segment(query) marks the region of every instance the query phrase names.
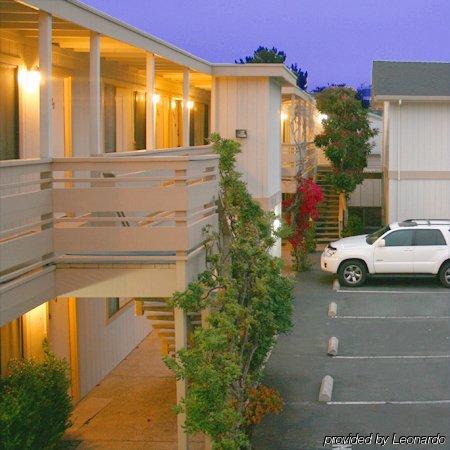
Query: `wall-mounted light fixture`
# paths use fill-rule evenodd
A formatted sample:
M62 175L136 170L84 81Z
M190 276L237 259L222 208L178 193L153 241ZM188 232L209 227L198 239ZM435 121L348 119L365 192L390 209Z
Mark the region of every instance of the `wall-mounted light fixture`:
M155 103L155 105L159 103L161 99L161 98L160 94L154 93L152 96L152 101L154 105Z
M26 93L30 94L34 93L38 91L41 79L41 75L39 71L34 69L32 70L28 70L25 68L20 68L18 74L18 81L20 86Z
M171 102L171 109L174 110L176 109L177 105L177 104L176 100L172 99Z
M282 122L283 121L284 121L288 119L288 114L285 112L281 112L280 117Z
M189 110L193 109L194 105L194 102L192 100L188 100L190 101L187 101L187 106Z
M320 113L319 116L319 121L322 122L323 122L323 121L328 119L328 115L326 114Z

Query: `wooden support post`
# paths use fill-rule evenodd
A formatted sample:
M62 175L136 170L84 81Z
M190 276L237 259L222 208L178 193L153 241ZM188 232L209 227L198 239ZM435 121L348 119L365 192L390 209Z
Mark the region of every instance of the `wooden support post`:
M212 77L211 96L210 119L210 133L217 132L218 123L217 118L217 86L218 82L216 77Z
M153 99L155 84L155 61L154 54L150 53L146 53L146 149L151 150L155 148L155 120L156 116L155 111L155 105Z
M41 158L49 158L52 154L52 16L44 11L39 11L39 69L41 78L40 85L39 122L39 131L40 135L39 145Z
M295 124L296 117L295 116L295 96L291 95L290 107L289 116L289 133L290 131L289 141L291 144L295 144L295 143L300 141L299 137L294 134L298 131L297 130Z
M185 148L190 145L190 115L189 102L190 80L190 76L189 69L185 67L183 74L183 135L182 144Z
M188 334L187 331L187 314L182 308L174 308L175 336L175 350L178 351L187 347ZM177 432L178 450L188 450L188 436L184 429L186 417L185 413L181 413L177 415ZM182 260L178 260L176 263L176 289L179 291L183 291L186 287L187 283L186 268L186 261ZM187 384L186 380L177 380L176 382L177 404L186 396L187 390Z
M90 37L90 69L89 73L90 93L90 105L89 109L90 121L89 139L91 155L97 155L102 153L101 142L101 77L100 54L100 35L95 32L91 32Z

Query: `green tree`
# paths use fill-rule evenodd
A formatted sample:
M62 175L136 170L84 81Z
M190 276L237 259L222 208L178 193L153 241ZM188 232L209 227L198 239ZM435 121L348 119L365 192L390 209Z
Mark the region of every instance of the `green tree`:
M5 450L23 450L52 449L56 448L64 432L70 425L69 418L73 407L68 393L69 387L68 368L66 363L57 359L49 350L45 342L44 347L44 362L23 359L11 361L9 368L9 375L0 379L0 449Z
M277 63L282 64L286 61L286 56L285 52L281 51L274 47L270 49L266 47L260 46L254 51L253 56L247 56L243 59L236 60L235 62L240 64L255 63Z
M262 46L259 46L251 56L247 56L243 59L241 58L235 61L235 63L240 64L276 63L284 64L286 60L286 52L279 50L275 47L270 48ZM296 84L301 89L306 90L307 88L308 71L304 71L294 62L289 68L296 78L297 80Z
M172 300L174 305L189 311L210 310L206 327L195 330L191 346L166 359L166 363L175 373L177 378L188 380L188 393L177 409L186 413L186 431L192 433L200 431L210 436L215 449L232 450L250 447L249 438L251 426L258 422L267 412L278 412L282 406L278 392L260 385L265 362L278 334L286 332L291 328L292 304L292 281L281 274L281 261L268 253L277 236L273 227L274 215L263 211L251 197L235 168L236 155L241 151L239 143L213 135L211 139L220 158L219 167L220 176L219 193L219 231L207 230L206 237L207 269L183 292L176 293Z
M317 109L327 117L323 121L323 132L315 137L314 141L317 146L323 149L326 156L332 164L332 173L329 178L336 191L347 196L356 189L357 185L363 182L363 170L367 165L367 160L372 148L370 139L376 135L376 131L371 128L368 116L368 111L356 97L356 92L350 87L331 87L318 93L316 97Z

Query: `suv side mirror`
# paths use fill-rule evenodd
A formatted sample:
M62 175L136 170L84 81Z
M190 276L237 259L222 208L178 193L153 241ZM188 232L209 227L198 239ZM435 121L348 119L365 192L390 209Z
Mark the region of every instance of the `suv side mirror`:
M382 248L380 247L385 247L386 244L385 239L378 239L380 240L376 241L376 246Z

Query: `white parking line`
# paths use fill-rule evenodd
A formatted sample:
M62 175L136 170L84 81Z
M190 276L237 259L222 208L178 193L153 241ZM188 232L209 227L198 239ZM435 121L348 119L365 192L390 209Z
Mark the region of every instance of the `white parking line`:
M423 405L430 404L449 404L450 400L426 400L424 401L334 401L326 402L327 405L384 405L388 404L397 405L416 405L425 404Z
M365 320L370 319L398 319L402 320L406 319L415 320L423 320L421 319L427 320L431 319L432 320L449 320L450 316L342 316L336 315L333 319L361 319Z
M433 294L446 295L450 297L450 291L418 291L396 290L364 290L344 289L339 289L335 292L344 293L362 293L367 294L365 293L373 294L371 293L378 294Z
M354 360L357 359L361 360L370 359L439 359L450 358L450 355L398 355L400 356L394 355L379 355L375 356L335 356L331 359L350 359Z

